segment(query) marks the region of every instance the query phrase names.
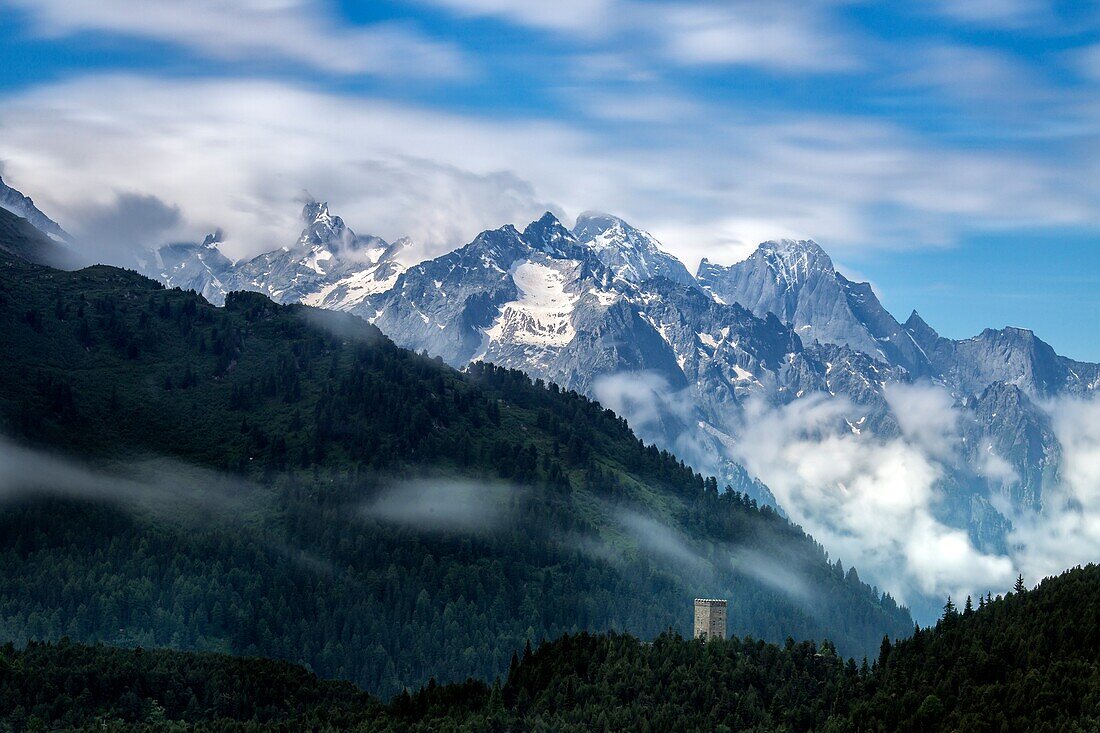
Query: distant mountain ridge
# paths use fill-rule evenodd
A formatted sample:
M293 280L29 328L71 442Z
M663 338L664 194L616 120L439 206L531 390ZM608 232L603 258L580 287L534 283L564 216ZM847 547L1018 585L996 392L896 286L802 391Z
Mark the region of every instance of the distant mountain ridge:
M9 211L27 220L31 225L57 242L72 243L72 237L62 229L60 225L37 208L32 199L5 183L0 176L0 207Z
M243 290L262 292L278 302L301 303L338 310L346 310L361 304L365 298L392 287L404 267L397 259L410 242L405 238L389 243L375 236L358 237L341 218L330 213L327 203L312 201L304 204L301 216L304 227L295 244L235 263L223 255L218 247L222 240L221 232L210 235L201 243L177 243L156 249L151 262L141 269L168 285L198 292L214 304L220 305L230 291Z
M852 282L836 272L831 259L819 245L812 241L779 240L764 243L745 261L725 267L702 260L697 276L701 286L719 300L740 303L758 316L772 313L793 326L806 345L816 341L848 346L889 364L903 367L913 376L927 376L931 369L919 347L895 319L882 307L869 284Z
M587 214L570 231L549 213L520 232L511 226L481 234L469 245L409 269L390 290L372 296L350 311L369 319L400 344L441 356L456 367L481 359L511 366L591 395L625 413L641 434L762 500L775 501L768 489L731 459L747 405L754 400L781 406L814 395L846 398L852 405L845 418L853 433L866 429L886 439L902 433L886 395L888 385L929 381L948 390L962 416L960 453L945 463L940 520L968 530L979 550L1003 554L1010 525L1003 501L1015 512L1042 511L1044 494L1059 480L1061 451L1040 401L1054 396L1091 394L1100 382L1100 367L1063 358L1027 329L989 329L969 340L946 340L914 314L903 325L882 306L869 284L851 281L837 271L828 255L813 241L767 241L745 261L726 267L703 261L697 278L685 278L652 238L632 236L638 231L614 217ZM1011 395L1012 410L989 408ZM992 462L1004 462L1007 468L994 471Z

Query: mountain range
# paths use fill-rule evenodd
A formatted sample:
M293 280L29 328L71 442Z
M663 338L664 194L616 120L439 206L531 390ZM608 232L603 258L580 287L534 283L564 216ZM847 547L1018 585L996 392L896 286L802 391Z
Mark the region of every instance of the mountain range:
M173 244L156 250L141 269L168 285L195 291L217 304L232 290L257 290L280 302L312 305L359 314L403 347L437 356L458 369L481 360L509 367L593 397L627 417L640 436L670 450L739 491L789 511L759 478L744 468L739 442L753 405L788 406L825 398L842 400L845 407L833 430L890 439L905 433L889 394L894 385L926 385L945 392L959 417L951 449L936 458L942 471L937 519L967 531L979 550L1004 553L1014 517L1042 512L1045 499L1062 477L1062 450L1043 402L1060 396L1092 394L1100 383L1100 366L1061 357L1032 332L1021 328L988 329L971 339L953 340L940 335L915 312L902 324L884 308L870 285L845 278L819 244L809 240L765 241L747 260L726 266L703 260L694 275L647 233L614 216L587 211L570 229L549 213L520 230L510 225L479 234L468 244L439 257L408 266L400 260L409 243L355 234L321 202L311 202L302 209L303 231L295 243L234 264L220 253L217 233L200 244Z

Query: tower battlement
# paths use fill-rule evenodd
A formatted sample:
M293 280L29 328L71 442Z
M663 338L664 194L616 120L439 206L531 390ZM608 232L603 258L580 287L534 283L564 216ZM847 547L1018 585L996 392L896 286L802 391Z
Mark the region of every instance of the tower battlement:
M726 638L727 614L728 600L718 599L697 598L694 602L694 637L709 640Z

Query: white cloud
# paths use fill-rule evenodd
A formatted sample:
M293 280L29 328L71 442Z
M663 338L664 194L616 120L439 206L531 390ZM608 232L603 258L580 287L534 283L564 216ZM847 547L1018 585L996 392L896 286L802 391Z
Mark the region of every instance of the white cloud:
M1048 94L1049 85L1038 78L1034 69L1022 60L1000 50L956 44L937 43L911 49L914 68L902 78L905 83L932 88L954 98L981 103L1014 101L1018 104Z
M522 494L520 489L499 484L447 479L424 479L402 483L386 488L361 508L363 515L385 522L404 525L427 532L460 533L478 534L491 532L500 528L511 519L509 502Z
M1017 28L1034 24L1049 17L1050 11L1048 3L1043 0L935 0L931 5L934 11L944 16L961 22L983 26Z
M231 60L270 59L291 61L340 74L368 73L392 76L413 75L451 76L464 71L466 64L454 48L428 38L403 24L377 24L356 29L339 23L321 0L96 0L92 2L65 0L0 0L27 13L37 34L52 38L85 32L118 34L172 43L208 57Z
M554 32L565 32L582 42L596 38L613 40L631 58L689 66L704 65L749 66L784 72L833 72L855 69L860 63L845 32L832 20L830 2L786 2L781 0L765 3L736 0L720 3L703 1L654 3L629 0L561 0L555 3L538 0L419 0L424 4L445 8L464 16L496 17L518 25Z
M891 383L884 388L884 396L894 416L905 439L936 460L946 462L953 459L960 444L959 415L954 407L954 402L947 389L929 384L917 384Z
M151 196L180 211L179 229L164 235L195 239L220 226L229 234L230 254L239 255L285 245L300 230L296 200L303 188L326 200L356 231L392 238L407 235L422 245L421 256L433 256L470 240L481 229L528 222L548 208L570 214L593 208L615 212L660 236L668 250L692 264L703 256L730 262L758 241L782 234L814 237L841 256L852 249L949 243L956 229L1032 223L1096 223L1096 181L1033 159L941 148L889 125L845 117L705 116L689 127L662 127L661 145L640 144L615 129L586 129L575 121L495 120L361 97L346 96L278 82L243 79L191 80L102 75L46 85L0 100L0 151L10 180L68 228L78 230L91 207L113 206L119 194Z
M949 594L960 596L979 588L1008 587L1015 569L1011 559L982 552L971 543L966 532L941 522L935 512L942 500L937 484L944 474L939 462L924 450L932 424L946 425L950 418L930 417L931 406L911 426L915 440L878 438L867 431L855 436L843 423L854 409L847 401L815 396L775 410L751 405L737 449L739 461L768 485L786 512L833 553L859 566L861 572L902 600L911 600L922 595L941 598Z
M907 602L1007 590L1018 571L1032 584L1074 565L1094 561L1100 551L1100 398L1066 397L1044 403L1061 450L1060 474L1044 486L1041 511L1015 509L1003 501L995 501L1012 524L1005 555L977 548L966 531L940 519L947 466L957 463L961 442L958 409L939 387L891 386L886 397L903 434L895 438L878 437L866 429L856 436L844 422L858 416L859 410L845 400L816 395L779 408L750 403L734 456L767 485L788 515L835 555L858 566L862 575ZM974 467L996 482L1018 480L1013 466L986 447L977 454Z
M862 65L839 29L832 27L827 16L812 3L789 4L779 3L734 2L721 5L697 4L690 5L668 4L656 20L665 38L665 50L669 58L676 62L689 65L746 65L790 72L831 72L852 70Z
M597 35L607 31L607 25L622 9L616 8L617 0L557 0L551 3L540 0L419 0L423 3L445 8L465 16L497 16L518 24L556 31L576 32Z
M1100 81L1100 44L1093 44L1077 49L1071 53L1072 64L1083 75L1093 81Z
M1033 582L1071 566L1095 560L1100 553L1100 399L1063 398L1044 405L1052 419L1052 426L1062 449L1061 480L1049 489L1043 498L1043 511L1038 515L1013 516L1014 528L1010 541L1026 549L1021 555L1020 564L1025 575Z
M977 461L976 469L978 474L1006 486L1019 481L1021 477L1011 463L994 451L992 444L988 442L976 457Z
M635 428L645 431L655 431L661 422L671 417L687 424L692 424L693 403L679 390L673 390L665 377L653 372L622 372L614 374L602 375L593 382L592 393L602 405L627 418Z
M575 161L581 156L578 136L554 125L528 124L500 125L393 104L321 94L298 87L259 81L162 82L128 77L88 79L38 90L0 108L4 155L12 183L33 192L40 205L78 231L91 209L113 206L119 192L150 194L181 211L180 227L164 236L195 239L219 226L227 231L230 254L241 255L278 247L292 241L300 227L297 200L303 188L330 202L354 229L391 238L407 235L424 246L421 256L433 256L468 241L478 230L536 218L548 205L526 181L507 171L516 161L529 160L527 173L551 179L560 159Z

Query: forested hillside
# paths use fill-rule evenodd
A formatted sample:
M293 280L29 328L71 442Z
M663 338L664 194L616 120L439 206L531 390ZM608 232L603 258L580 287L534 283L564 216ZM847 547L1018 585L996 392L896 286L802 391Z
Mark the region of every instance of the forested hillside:
M872 653L883 634L904 635L912 629L908 614L828 557L812 540L774 513L695 474L672 456L637 441L623 420L588 399L531 381L520 373L479 365L465 374L397 347L359 318L277 304L257 294L234 294L218 309L192 293L166 289L134 273L104 266L66 273L9 258L0 264L0 427L8 470L0 487L0 638L24 642L57 638L259 655L301 662L324 677L344 678L385 696L435 675L442 680L497 674L524 642L579 631L613 629L650 637L669 627L688 632L693 594L729 597L731 630L767 639L832 637L845 654Z
M843 658L830 643L787 641L782 647L749 638L704 642L665 633L650 643L618 634L566 636L513 657L507 678L492 684L473 680L442 686L433 681L414 694L401 694L385 705L345 684L320 681L294 665L254 659L60 644L0 649L0 730L51 726L109 730L161 729L171 723L181 730L514 731L808 731L881 733L1094 731L1100 724L1100 566L1087 566L1047 580L1038 587L946 612L939 624L895 645L885 642L873 664Z

